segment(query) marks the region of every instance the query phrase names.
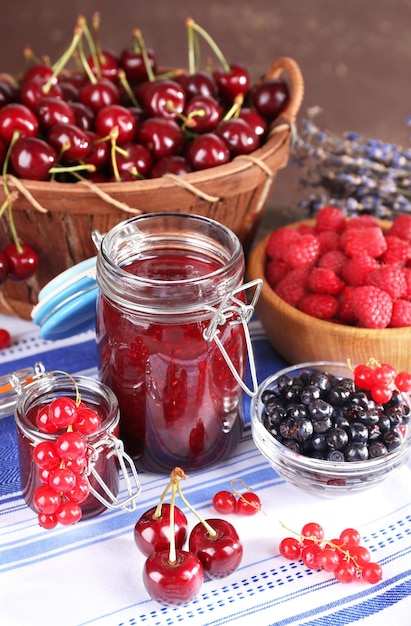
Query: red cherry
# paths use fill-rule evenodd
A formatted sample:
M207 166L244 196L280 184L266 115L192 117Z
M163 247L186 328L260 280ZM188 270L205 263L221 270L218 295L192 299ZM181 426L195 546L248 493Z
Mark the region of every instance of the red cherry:
M80 102L72 102L70 105L74 114L75 118L75 125L82 129L86 131L94 131L95 114L93 110L88 106Z
M184 157L179 155L173 155L164 157L155 163L151 171L150 177L155 178L163 176L169 173L176 175L183 175L192 171L192 168Z
M92 109L96 113L104 107L114 104L120 104L120 94L116 85L110 80L105 78L101 78L95 83L88 83L80 90L80 102Z
M290 93L286 81L281 78L277 79L271 78L273 79L266 79L252 88L251 95L252 102L257 111L264 117L270 120L277 118L287 105L290 97Z
M122 105L113 104L99 110L95 120L95 131L102 137L106 137L114 127L118 128L117 144L122 144L133 141L135 137L137 128L137 123L136 118L130 110Z
M65 101L59 98L45 97L36 104L35 113L39 121L40 128L43 133L47 133L53 125L61 123L66 124L75 124L75 116L72 107Z
M233 102L237 96L246 94L250 85L250 79L248 71L245 67L239 64L230 64L229 71L226 71L222 68L218 69L213 72L213 76L215 80L221 97L228 102Z
M119 63L118 59L115 53L107 50L102 50L104 51L100 51L97 57L97 67L93 56L89 56L87 60L90 68L96 76L101 76L112 81L115 81L118 75Z
M184 145L185 140L183 132L177 123L173 120L156 116L147 119L142 123L138 132L138 140L158 159L180 153Z
M57 124L52 126L48 134L47 140L61 156L61 160L65 162L76 162L85 159L90 149L90 141L87 133L75 125L71 124Z
M6 257L8 265L8 276L11 280L20 281L30 278L35 272L38 266L38 257L35 251L31 247L26 244L20 244L21 252L18 249L15 243L10 244L4 249L3 253Z
M176 79L183 89L186 95L186 99L189 100L194 97L199 96L204 96L214 98L214 99L218 97L218 88L215 79L209 72L203 71L198 71L191 74L185 74Z
M259 141L252 127L244 120L240 118L234 118L221 122L218 126L216 130L217 135L223 139L229 147L230 153L233 158L241 154L249 154L257 149L259 145Z
M221 120L223 111L222 107L217 100L209 96L199 95L197 96L193 96L187 103L184 109L184 115L190 122L186 125L196 133L204 133L214 131Z
M215 536L211 534L201 521L192 529L189 539L189 550L198 557L202 564L205 572L210 578L222 578L227 576L237 569L242 559L243 549L240 539L233 525L227 521L222 519L217 518L205 520L215 532Z
M2 285L6 280L8 275L9 267L8 261L6 255L2 252L0 252L0 285Z
M22 84L24 84L33 80L40 80L44 82L51 80L53 84L58 82L57 76L52 78L53 74L53 70L51 66L43 64L37 63L30 66L24 73L21 80Z
M8 142L10 142L15 132L18 132L20 136L36 136L38 132L39 128L38 120L32 111L24 105L19 103L11 103L0 109L0 135Z
M10 346L11 344L11 337L9 332L5 329L0 328L0 349L2 350Z
M174 562L170 562L168 549L151 554L146 560L143 571L143 582L145 587L151 598L165 606L181 606L193 600L198 593L204 581L204 573L202 565L198 557L190 552L181 550L176 550L176 558Z
M59 84L55 83L48 85L46 90L46 81L39 79L32 79L22 85L19 98L21 103L29 108L29 109L34 110L38 103L45 97L50 97L63 99L63 93Z
M116 153L116 161L120 179L124 181L148 177L152 167L153 159L151 154L147 148L140 144L134 143L127 143L122 146L122 152Z
M0 108L16 100L16 96L15 89L8 83L4 81L0 81Z
M265 136L267 131L267 124L262 116L256 111L250 108L246 107L242 107L239 112L238 118L242 119L248 123L253 129L259 140L261 142Z
M124 71L128 80L132 82L142 82L147 80L148 78L145 62L141 52L133 47L130 47L123 50L120 57L120 65ZM148 47L146 48L147 56L152 72L155 73L157 68L157 64L155 51L152 48Z
M83 160L85 164L91 164L95 166L96 170L100 170L106 167L109 161L110 155L110 150L109 143L105 141L99 141L100 138L98 134L91 131L85 131L89 139L90 143L90 149L89 151Z
M186 154L188 161L194 170L201 170L213 167L227 163L230 159L230 153L227 145L223 139L212 133L207 133L197 137L188 145Z
M57 153L51 145L42 139L37 137L20 137L12 147L10 155L10 161L13 171L18 178L42 181L47 181L50 177L49 170L57 163Z
M164 502L161 507L161 514L159 518L155 516L157 507L153 507L142 514L135 524L134 531L134 540L136 545L143 554L147 556L155 552L159 552L163 550L168 550L170 545L170 504ZM174 533L177 549L182 549L187 537L187 528L188 524L186 516L176 505L174 508Z
M184 91L178 83L170 79L157 79L153 81L147 81L137 88L137 97L146 114L150 116L159 116L171 119L175 119L183 112L185 104L185 95Z

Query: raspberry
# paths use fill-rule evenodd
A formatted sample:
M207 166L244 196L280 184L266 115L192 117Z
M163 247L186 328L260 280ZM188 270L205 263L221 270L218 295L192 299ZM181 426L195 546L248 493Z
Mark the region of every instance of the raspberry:
M316 234L318 240L320 244L320 253L321 255L329 251L334 250L338 250L340 247L340 235L336 232L330 230L328 231L324 231Z
M406 290L405 299L410 300L411 300L411 268L404 268L404 276L406 283L407 287Z
M315 226L303 223L298 227L298 229L297 230L300 235L304 235L309 234L314 235L315 233Z
M378 226L378 222L376 218L371 215L365 214L363 215L353 216L350 220L346 222L346 229L359 229Z
M367 278L367 284L376 286L385 291L390 295L393 300L405 297L407 290L407 283L403 269L394 265L386 265L380 267L369 274Z
M316 318L328 321L334 319L337 315L339 306L338 301L334 296L328 294L310 293L303 296L299 301L298 308L303 312Z
M365 285L369 274L380 267L380 266L377 260L363 252L364 253L359 253L350 258L342 269L341 274L342 279L349 285L354 286L358 286Z
M300 236L298 240L290 244L288 248L284 251L283 260L287 262L292 268L300 268L298 267L308 268L312 267L316 262L319 255L320 245L317 238L311 234L305 234Z
M388 293L372 285L366 285L355 288L353 295L354 308L357 316L359 325L366 328L385 328L390 324L393 306L392 300Z
M290 270L289 265L280 259L273 259L267 263L265 270L265 277L270 287L274 289L278 282L287 275Z
M344 284L332 269L326 268L314 267L308 276L308 286L312 292L319 293L324 293L334 295L338 293L343 288Z
M285 226L272 232L268 240L266 248L266 255L272 259L282 259L285 252L291 244L301 237L296 229Z
M330 250L321 256L318 261L318 267L321 267L331 269L340 277L342 269L346 264L348 259L344 253L340 250Z
M342 233L345 227L346 219L343 212L340 208L329 205L324 207L318 211L316 219L316 224L315 229L318 234L325 231L333 231L336 233Z
M386 251L381 256L381 262L388 264L394 264L405 265L406 262L411 259L411 244L407 241L395 235L386 235L385 238L387 246Z
M374 226L365 228L348 228L341 236L341 242L342 248L346 255L351 257L362 252L365 252L376 259L383 254L387 247L383 231L379 226Z
M275 289L276 294L290 305L295 306L306 292L305 286L307 277L307 269L299 268L290 271L277 285Z
M387 235L391 236L395 236L408 242L411 243L411 215L398 215L395 219Z
M350 286L345 286L338 295L339 306L338 315L338 321L345 324L353 324L357 322L357 315L355 311L354 296L355 288Z
M401 299L399 299L393 302L393 306L391 320L389 326L395 328L409 326L411 326L411 302Z

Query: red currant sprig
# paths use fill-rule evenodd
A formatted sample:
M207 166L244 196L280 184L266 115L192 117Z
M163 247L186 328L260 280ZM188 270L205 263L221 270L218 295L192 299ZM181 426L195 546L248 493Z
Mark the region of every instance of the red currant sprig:
M346 528L340 533L339 537L331 540L325 539L324 531L321 525L315 522L309 522L303 526L300 533L290 530L296 535L283 538L279 545L279 553L288 560L301 560L308 569L321 570L333 573L337 581L348 583L361 579L374 585L382 579L382 568L378 563L372 562L370 552L366 547L361 545L361 537L359 531L353 528ZM284 529L291 530L283 524Z
M80 521L82 514L81 503L87 499L90 491L90 486L86 473L88 465L88 447L86 436L97 431L101 423L101 419L97 412L83 404L75 381L73 380L76 392L76 400L65 396L58 397L39 409L36 418L36 424L40 432L56 435L56 441L41 441L33 447L33 460L37 467L40 484L35 490L33 496L33 503L38 512L38 522L43 528L52 529L59 523L63 525L70 525Z
M227 514L236 512L243 515L253 515L262 510L261 505L261 501L258 495L240 479L235 480L229 481L233 491L224 490L220 490L213 496L212 503L215 510L220 513ZM235 485L238 481L246 491L241 493Z
M384 404L390 401L395 390L404 393L411 393L411 373L403 371L399 372L391 365L386 363L379 363L376 359L372 358L365 364L359 364L353 369L354 381L357 387L370 392L372 399L379 404Z

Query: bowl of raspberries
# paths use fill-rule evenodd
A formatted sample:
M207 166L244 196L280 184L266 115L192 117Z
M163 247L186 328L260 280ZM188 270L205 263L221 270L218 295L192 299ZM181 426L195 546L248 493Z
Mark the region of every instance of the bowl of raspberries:
M389 364L370 359L365 363L354 366L349 363L325 362L312 362L293 365L270 376L260 385L251 405L251 425L253 440L260 451L284 480L308 493L330 498L363 491L379 484L408 461L411 433L409 422L410 407L411 373L399 371Z
M395 362L399 368L406 369L410 362L408 343L411 337L411 215L398 215L392 222L377 220L374 216L362 214L348 218L339 207L327 206L319 211L314 219L297 222L280 227L258 242L250 254L248 265L248 279L263 278L263 288L256 306L256 312L269 339L280 355L290 364L319 360L363 362L372 354L383 361Z

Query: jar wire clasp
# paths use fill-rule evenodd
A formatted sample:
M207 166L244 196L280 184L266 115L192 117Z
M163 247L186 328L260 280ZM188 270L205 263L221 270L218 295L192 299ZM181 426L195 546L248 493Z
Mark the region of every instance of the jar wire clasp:
M244 284L228 293L217 308L211 307L207 307L214 313L208 326L204 329L203 334L204 339L209 342L214 341L217 345L235 379L243 390L250 396L255 396L258 389L258 385L256 368L253 349L248 324L254 312L255 305L260 295L263 283L262 279L255 279ZM248 386L236 368L219 337L220 331L219 327L227 323L231 325L238 324L242 324L245 340L251 378L251 387ZM248 303L235 296L250 289L254 290L251 298Z
M138 474L134 463L130 456L125 452L123 442L113 434L109 434L100 441L98 446L93 446L88 461L87 475L92 475L107 497L100 493L90 484L90 491L98 501L102 503L108 509L121 509L131 512L136 509L136 500L141 491L141 486ZM100 453L107 447L110 451L108 455L115 454L121 471L123 476L127 493L126 497L119 499L113 493L95 468L96 463Z

